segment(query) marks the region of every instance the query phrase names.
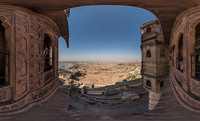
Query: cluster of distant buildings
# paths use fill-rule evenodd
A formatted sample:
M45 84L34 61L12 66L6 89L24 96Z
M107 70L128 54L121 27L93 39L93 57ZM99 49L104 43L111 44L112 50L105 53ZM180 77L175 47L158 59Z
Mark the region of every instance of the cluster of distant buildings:
M72 63L60 62L59 63L59 69L67 69L73 67L75 65Z

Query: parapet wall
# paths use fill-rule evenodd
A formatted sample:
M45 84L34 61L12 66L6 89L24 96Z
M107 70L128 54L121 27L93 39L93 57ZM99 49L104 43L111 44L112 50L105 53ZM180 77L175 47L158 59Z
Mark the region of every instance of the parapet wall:
M176 96L176 97L178 100L184 107L196 112L200 112L200 100L194 98L179 85L179 81L178 80L172 72L171 71L170 75L172 83L173 89L174 87L174 92Z
M26 108L29 104L29 106L32 104L42 100L47 97L53 92L57 89L58 85L59 84L58 79L55 78L55 79L51 81L51 82L47 84L42 87L41 87L36 90L30 91L25 96L18 100L14 101L11 103L7 105L1 105L0 108L0 115L3 114L9 114L14 111L20 112L19 111L24 109L22 108Z
M60 33L58 29L56 24L51 19L47 17L33 12L27 9L19 7L11 6L0 6L0 20L2 21L2 25L5 29L6 50L8 58L6 61L7 65L6 74L6 85L0 85L0 113L11 111L21 108L28 104L32 103L45 97L55 90L58 85L58 40ZM52 54L51 61L51 69L44 71L45 66L44 57L44 43L45 35L48 35L51 41Z

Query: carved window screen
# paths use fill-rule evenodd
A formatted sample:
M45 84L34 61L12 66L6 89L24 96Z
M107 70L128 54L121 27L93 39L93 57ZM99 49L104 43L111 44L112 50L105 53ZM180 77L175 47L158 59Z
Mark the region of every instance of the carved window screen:
M44 67L44 71L47 71L52 69L53 62L52 61L52 52L53 54L52 49L52 43L50 38L49 35L45 34L44 41L43 53Z
M196 27L195 32L195 53L191 55L191 74L193 78L195 78L200 81L200 25L199 23Z
M5 39L5 29L3 25L2 26L2 21L0 21L0 86L4 86L8 84L9 80L9 54L10 54L8 50L7 52L7 43Z
M176 61L176 67L179 71L183 72L183 66L184 68L183 61L183 34L181 34L181 35L178 42L178 51Z

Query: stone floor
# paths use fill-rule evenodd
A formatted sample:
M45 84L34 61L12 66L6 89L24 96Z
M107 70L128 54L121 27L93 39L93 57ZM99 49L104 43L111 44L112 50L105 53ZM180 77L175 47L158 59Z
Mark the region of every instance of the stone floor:
M123 103L120 102L122 101L108 101L107 100L108 104L97 104L89 103L90 101L84 98L85 99L80 99L81 95L77 94L72 93L70 94L74 96L70 96L70 98L69 109L75 111L89 115L92 112L93 115L102 116L100 115L105 115L109 114L110 116L121 115L127 115L140 114L148 111L148 98L149 96L147 92L146 94L141 96L142 97L138 99L131 102ZM114 105L109 105L111 103ZM78 97L80 98L77 98ZM118 103L119 102L121 103Z
M106 115L93 115L93 113L89 114L83 114L82 112L68 111L68 92L66 88L62 87L59 88L55 94L55 95L45 102L38 105L34 106L26 111L21 113L10 115L4 116L0 116L0 121L59 121L86 120L84 121L93 120L107 120L118 120L118 121L122 120L143 121L151 120L154 121L165 121L163 120L170 121L200 121L200 114L198 113L192 112L182 107L176 99L171 88L171 85L168 79L165 83L165 84L162 96L160 101L158 105L155 110L143 113L144 114L120 115L112 115L112 116L108 114Z

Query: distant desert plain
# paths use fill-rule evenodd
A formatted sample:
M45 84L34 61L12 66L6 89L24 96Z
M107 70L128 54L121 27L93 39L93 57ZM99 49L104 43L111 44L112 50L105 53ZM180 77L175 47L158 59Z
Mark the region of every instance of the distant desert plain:
M69 85L70 82L77 83L83 85L95 85L95 87L103 86L108 85L113 85L118 82L128 81L136 79L141 78L140 71L141 73L141 63L139 62L77 62L71 61L73 62L65 61L67 62L64 61L60 62L59 63L59 70L60 74L59 78L65 80L65 85Z

